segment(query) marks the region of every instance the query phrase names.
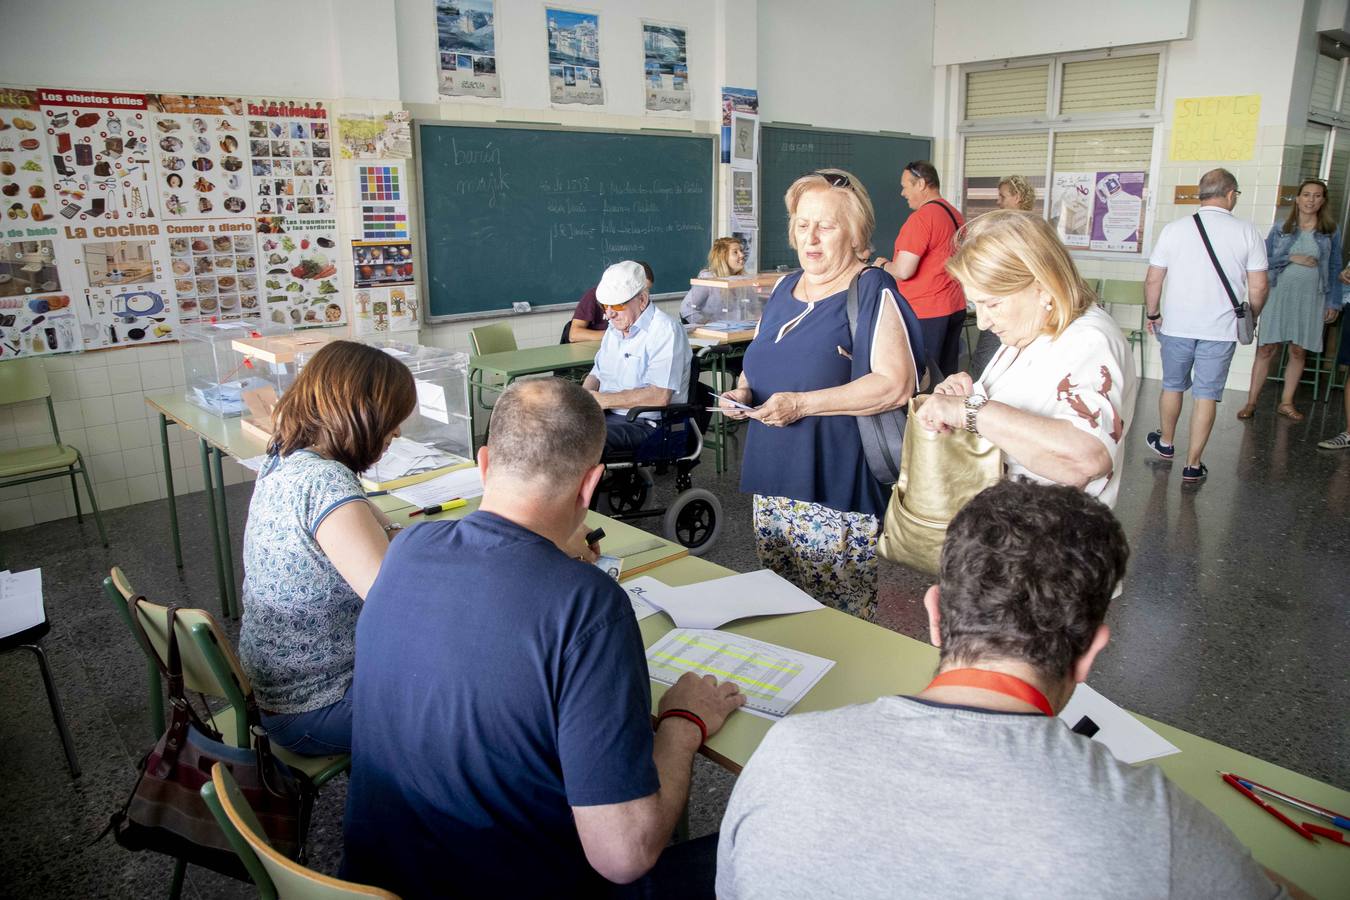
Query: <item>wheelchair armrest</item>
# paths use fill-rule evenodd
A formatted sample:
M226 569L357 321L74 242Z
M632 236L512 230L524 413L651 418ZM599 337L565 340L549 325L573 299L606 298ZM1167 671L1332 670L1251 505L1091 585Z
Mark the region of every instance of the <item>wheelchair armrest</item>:
M659 414L659 421L665 422L678 418L695 415L702 408L694 404L684 403L664 406L642 406L630 408L625 419L630 422L635 422L642 414L652 412Z

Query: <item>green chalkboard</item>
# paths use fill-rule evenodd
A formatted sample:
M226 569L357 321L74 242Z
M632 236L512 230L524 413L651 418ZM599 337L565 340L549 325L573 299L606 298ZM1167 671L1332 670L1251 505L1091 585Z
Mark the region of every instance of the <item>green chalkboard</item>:
M533 306L574 302L598 281L606 265L625 259L647 260L656 274L655 293L682 291L704 265L713 237L715 143L712 136L618 132L539 126L482 126L419 122L416 127L423 251L429 318L510 310L514 301L527 301Z
M873 235L874 255L891 256L897 232L910 211L900 194L900 173L908 162L930 158L933 142L928 138L774 125L762 125L761 144L761 193L760 270L771 270L779 266L798 267L797 255L787 244L787 213L782 199L790 184L802 174L825 167L845 169L860 179L868 191L875 209L877 225Z

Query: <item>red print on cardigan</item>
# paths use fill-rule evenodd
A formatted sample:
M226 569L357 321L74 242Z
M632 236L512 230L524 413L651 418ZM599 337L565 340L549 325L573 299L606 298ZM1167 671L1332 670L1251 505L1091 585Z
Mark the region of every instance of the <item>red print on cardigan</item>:
M1062 378L1057 389L1056 399L1067 402L1076 415L1085 420L1095 429L1099 426L1101 413L1093 411L1082 398L1084 386L1075 384L1071 379L1071 372ZM1100 377L1097 384L1085 387L1100 395L1112 412L1112 429L1109 436L1117 445L1123 435L1123 422L1109 399L1108 394L1114 384L1108 368L1102 365L1099 369Z

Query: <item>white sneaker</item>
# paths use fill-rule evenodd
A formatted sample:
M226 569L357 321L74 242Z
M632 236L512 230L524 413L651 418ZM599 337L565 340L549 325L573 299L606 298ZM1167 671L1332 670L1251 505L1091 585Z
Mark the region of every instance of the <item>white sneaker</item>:
M1342 449L1350 449L1350 431L1346 431L1341 433L1330 439L1319 442L1317 446L1323 449L1335 450Z

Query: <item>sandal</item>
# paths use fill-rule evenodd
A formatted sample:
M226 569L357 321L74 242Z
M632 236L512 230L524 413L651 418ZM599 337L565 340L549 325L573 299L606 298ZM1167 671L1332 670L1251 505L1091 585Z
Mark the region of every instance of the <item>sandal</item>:
M1237 414L1237 419L1242 420L1249 420L1253 418L1256 410L1256 404L1248 404L1240 409Z
M1305 420L1305 415L1301 413L1291 404L1282 404L1277 407L1277 413L1282 416L1296 422L1300 422Z

